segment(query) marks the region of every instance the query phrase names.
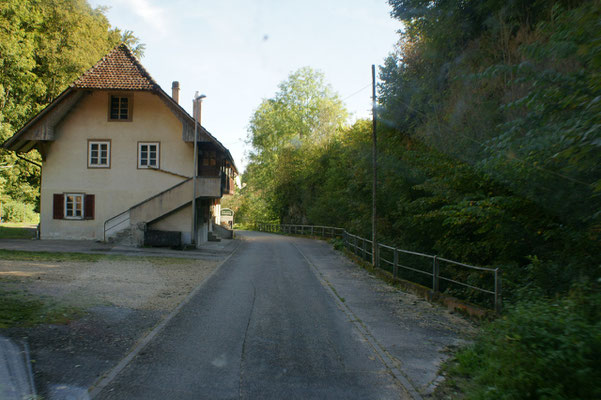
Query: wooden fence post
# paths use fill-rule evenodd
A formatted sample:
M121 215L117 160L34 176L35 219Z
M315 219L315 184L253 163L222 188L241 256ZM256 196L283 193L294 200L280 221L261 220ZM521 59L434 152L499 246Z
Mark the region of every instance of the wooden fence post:
M367 254L366 253L366 240L363 238L361 238L362 242L362 258L365 259Z
M438 293L439 289L439 265L438 261L437 256L434 256L433 261L433 291Z
M500 274L498 268L496 268L495 271L495 299L494 297L495 305L495 309L497 313L501 313L502 303L502 286Z
M380 267L379 256L380 251L379 244L376 242L372 242L372 251L374 254L373 258L374 262L374 267Z
M398 252L396 248L394 248L393 253L393 276L394 278L398 278Z

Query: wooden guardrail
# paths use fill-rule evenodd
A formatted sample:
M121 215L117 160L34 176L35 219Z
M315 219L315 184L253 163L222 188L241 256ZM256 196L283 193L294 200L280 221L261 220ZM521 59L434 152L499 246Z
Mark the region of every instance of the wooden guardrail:
M431 287L434 292L441 292L441 281L471 289L478 292L493 296L494 307L497 312L501 312L502 300L501 271L497 268L491 268L475 266L436 256L397 248L379 243L376 245L376 267L386 269L390 268L394 278L399 277L399 270L403 269L412 273L416 276L422 275L431 277ZM255 230L265 232L306 235L333 238L342 238L345 248L366 260L371 260L374 249L372 241L349 233L343 228L309 225L279 224L255 223ZM451 277L446 273L449 269L457 269L462 270L477 271L485 275L481 280L492 280L489 287L481 287L471 282L460 281L455 277ZM408 260L413 258L413 262Z

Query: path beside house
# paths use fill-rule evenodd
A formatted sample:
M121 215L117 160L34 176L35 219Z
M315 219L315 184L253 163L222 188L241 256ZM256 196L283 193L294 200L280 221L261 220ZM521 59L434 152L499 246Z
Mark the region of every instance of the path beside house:
M236 241L228 240L223 240L219 242L207 242L202 244L201 248L197 249L183 250L178 250L167 248L144 248L125 246L89 240L46 240L24 239L0 239L0 250L9 250L43 252L60 252L94 254L121 255L132 256L182 258L199 259L212 259L219 260L230 254L236 245Z

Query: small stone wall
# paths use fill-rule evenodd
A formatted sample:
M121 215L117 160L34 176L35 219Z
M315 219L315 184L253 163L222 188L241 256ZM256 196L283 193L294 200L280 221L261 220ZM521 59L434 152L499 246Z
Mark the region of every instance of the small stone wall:
M177 231L146 230L144 234L144 246L165 247L181 247L182 243L181 232Z

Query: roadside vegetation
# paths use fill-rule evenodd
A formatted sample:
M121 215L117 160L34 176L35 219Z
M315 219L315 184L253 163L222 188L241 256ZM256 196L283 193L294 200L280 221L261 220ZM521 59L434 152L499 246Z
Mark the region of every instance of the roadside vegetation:
M63 305L49 297L45 296L34 296L22 291L10 291L0 290L0 329L19 327L29 327L41 324L64 324L70 321L81 317L85 313L81 309L74 307Z
M0 249L0 259L4 260L25 261L43 261L62 262L79 261L86 262L109 261L119 261L142 262L150 261L155 264L182 264L189 263L191 259L180 257L131 256L126 255L104 254L100 254L61 252L28 251L12 250L6 250Z
M447 370L453 394L441 396L481 399L600 398L601 392L597 377L601 374L600 350L601 234L601 53L601 1L505 0L434 2L423 0L389 0L392 16L405 23L398 44L379 71L378 128L378 234L382 243L502 270L505 310L502 316L485 328L473 346L460 351ZM237 222L254 221L339 226L367 238L371 235L371 121L360 120L348 126L344 106L320 72L305 68L291 74L273 97L262 102L250 121L248 141L252 148L243 181L246 185L236 196ZM483 277L472 274L458 278L478 284ZM462 296L481 301L476 293L463 292ZM451 295L463 289L447 287Z
M0 226L0 239L31 239L35 237L35 227L33 227L29 224L17 223L2 223Z

